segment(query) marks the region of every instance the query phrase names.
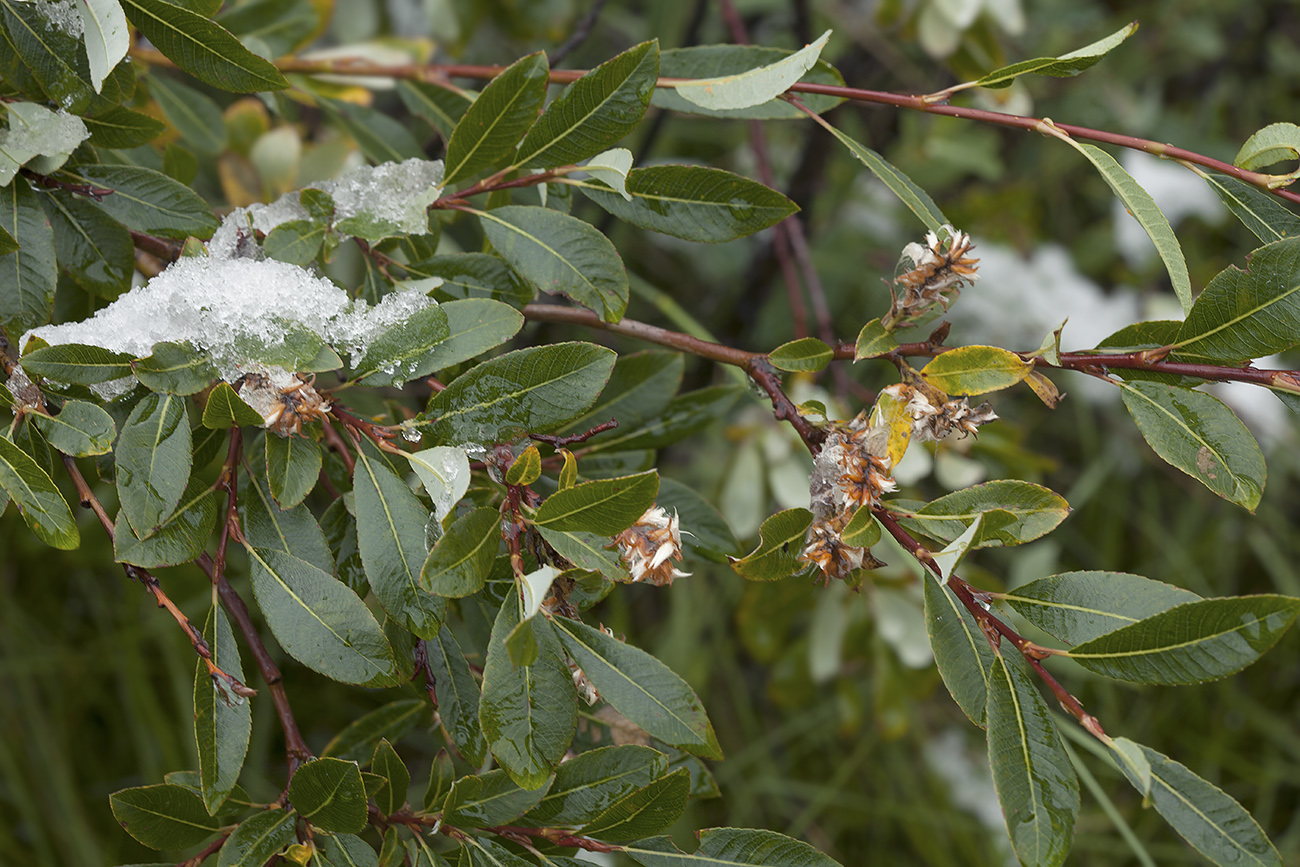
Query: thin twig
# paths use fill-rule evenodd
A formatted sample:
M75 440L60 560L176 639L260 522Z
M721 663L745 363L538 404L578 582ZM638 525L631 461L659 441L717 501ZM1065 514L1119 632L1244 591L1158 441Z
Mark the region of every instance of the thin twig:
M548 60L551 67L557 67L565 58L582 44L590 35L605 5L608 0L594 0L591 7L570 37L560 47L550 54Z
M558 449L576 443L581 443L600 433L617 428L619 422L615 419L611 419L603 423L597 425L584 432L568 436L561 436L529 433L528 437L536 441L549 444Z

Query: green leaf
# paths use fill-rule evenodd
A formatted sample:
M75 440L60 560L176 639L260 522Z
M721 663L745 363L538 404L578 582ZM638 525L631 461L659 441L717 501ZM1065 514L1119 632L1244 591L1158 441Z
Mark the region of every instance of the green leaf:
M303 817L322 830L341 833L357 833L364 829L366 822L367 799L358 764L336 758L320 758L304 763L293 776L288 791L289 802Z
M162 76L153 75L148 78L149 93L157 102L163 113L180 134L183 140L196 152L210 157L220 154L227 147L227 131L220 107L201 92Z
M1137 30L1138 22L1134 21L1109 36L1069 53L1054 57L1044 57L1023 61L1000 68L983 76L974 83L979 86L995 89L1009 87L1016 77L1027 74L1033 74L1064 78L1075 76L1090 67L1123 42Z
M20 248L0 257L0 329L8 332L13 343L27 330L47 323L51 316L58 271L54 234L49 221L25 178L15 178L8 186L0 189L0 229L16 241Z
M550 623L544 619L533 622L539 648L538 660L532 665L515 667L505 647L505 638L519 622L518 599L514 593L508 593L493 626L483 673L482 695L479 710L480 723L492 753L514 781L525 789L537 789L544 785L570 745L577 724L577 707L572 677L563 660L563 651Z
M740 546L726 520L714 505L693 489L670 478L661 478L656 504L668 512L677 514L681 525L687 528L688 533L682 535L682 544L687 555L701 556L719 563L725 563L727 557L741 554Z
M524 486L534 484L541 476L541 460L539 451L535 445L530 445L519 455L512 462L506 474L505 481L507 485L516 486Z
M523 315L507 304L484 298L469 298L442 303L441 309L446 315L450 337L429 349L416 366L415 378L444 369L476 357L510 339L520 330L524 321Z
M358 836L347 834L341 835L321 835L315 839L321 843L325 857L329 859L332 867L379 867L378 855L372 847ZM279 0L272 0L278 4Z
M685 810L691 787L691 775L689 769L681 768L649 784L607 808L603 813L579 831L580 835L600 840L620 842L639 839L664 832L675 823Z
M109 215L131 229L172 239L182 240L191 235L200 238L209 238L219 224L206 202L190 188L159 172L139 166L82 164L71 170L63 170L68 180L110 190L98 203ZM166 0L149 0L163 4Z
M881 356L898 347L897 340L883 326L880 319L876 318L864 325L860 332L856 342L854 361Z
M395 742L427 715L428 704L420 699L402 699L384 705L352 722L329 742L321 755L325 757L335 757L350 761L364 761L372 755L378 742L384 739Z
M994 783L1014 850L1022 863L1054 867L1063 864L1068 854L1080 803L1079 783L1046 704L1022 664L1009 664L999 656L994 660L989 683L987 722L989 754Z
M1300 341L1300 238L1285 238L1257 249L1250 254L1247 271L1230 266L1212 279L1191 309L1173 345L1176 353L1188 352L1228 362L1242 361L1285 350Z
M463 448L440 446L413 452L407 452L403 454L418 477L425 491L433 502L436 518L441 522L445 520L468 490L471 474L468 456Z
M1222 678L1250 665L1278 641L1300 613L1300 599L1273 595L1198 600L1182 604L1078 645L1067 654L1085 668L1108 677L1135 682L1182 686Z
M1251 867L1283 867L1281 857L1258 824L1240 804L1220 789L1192 772L1185 766L1148 747L1135 744L1150 766L1150 781L1141 779L1123 758L1117 763L1127 778L1141 791L1146 791L1144 784L1149 782L1149 797L1156 810L1187 842L1217 865L1247 865Z
M1281 162L1300 159L1300 127L1292 123L1281 122L1268 125L1252 134L1242 146L1233 160L1233 164L1246 170L1257 170ZM1282 177L1293 179L1297 175L1293 172Z
M161 784L120 790L110 795L110 804L114 816L130 835L142 844L154 849L183 849L205 840L220 828L222 822L209 815L201 796L192 789L176 785Z
M246 43L251 39L259 40L270 49L272 57L278 57L295 49L323 27L321 15L309 0L252 0L222 11L216 21Z
M57 416L50 416L37 413L32 415L35 424L47 438L51 446L64 453L76 457L106 454L111 450L116 434L116 426L111 416L99 406L79 400L68 400L63 406Z
M612 58L568 86L545 110L528 132L518 149L514 164L523 168L545 168L573 164L606 150L634 129L643 117L655 88L659 72L658 40L642 43Z
M92 85L98 90L114 67L124 58L131 45L127 22L119 2L115 0L85 0L78 4L78 12L83 25L83 43L86 50Z
M536 120L546 94L549 68L544 52L537 52L521 58L494 78L467 110L451 135L447 145L445 183L449 184L470 176L506 157Z
M372 447L358 449L353 477L358 540L360 552L371 588L386 612L405 629L422 638L431 638L438 633L446 610L445 600L424 590L420 582L421 569L428 554L426 535L430 514L410 489L382 460Z
M515 307L521 307L533 300L536 291L525 285L500 257L483 253L464 253L439 256L404 268L413 277L423 278L438 277L444 281L433 290L435 295L455 300L481 298L505 302Z
M598 572L608 579L615 581L628 581L630 576L618 555L608 550L611 540L607 537L585 532L572 532L555 530L545 527L538 527L539 532L549 545L576 568Z
M79 117L68 115L61 116L43 106L30 102L10 102L6 108L9 129L0 145L0 184L7 185L23 165L40 174L52 173L64 164L72 153L89 134Z
M53 231L54 243L59 263L77 285L100 297L113 300L129 288L134 268L134 246L128 230L86 199L56 189L44 195L41 200Z
M539 207L510 205L487 212L477 212L486 236L495 249L524 281L539 291L564 295L593 310L608 322L618 322L627 306L630 285L621 259L609 239L588 223L557 211Z
M335 566L330 549L322 531L313 514L304 506L300 505L287 510L279 508L271 495L267 480L259 474L251 479L240 500L244 536L253 547L274 549L304 560L327 573L333 572Z
M469 837L462 844L459 867L531 867L530 863L497 843L485 838ZM437 867L421 860L417 867Z
M292 810L268 809L245 820L235 829L222 847L217 862L217 867L260 867L288 845L295 840L296 813Z
M245 403L228 383L221 382L210 392L204 409L202 421L203 427L220 431L230 427L242 427L263 424L262 416Z
M817 338L806 337L783 344L768 354L768 361L779 370L795 372L815 372L826 368L834 358L834 351L832 347Z
M1300 217L1282 204L1275 195L1263 191L1253 185L1237 179L1216 173L1206 173L1202 176L1220 199L1239 220L1265 244L1291 237L1300 236Z
M689 81L675 85L675 92L687 101L710 111L731 111L759 106L769 102L784 93L815 65L830 36L829 30L812 43L776 62L741 72L706 79Z
M667 78L703 80L742 74L760 67L777 63L795 53L786 49L722 44L667 50L660 54L660 77ZM719 117L758 119L798 119L804 117L802 112L782 100L774 99L760 105L739 109L714 110L705 108L686 99L674 88L658 88L652 96L651 105L666 110ZM800 80L806 83L843 86L845 81L832 66L819 59ZM805 106L817 113L826 111L843 101L836 97L805 93L798 95Z
M854 512L853 516L841 531L841 539L844 544L853 547L870 547L876 544L881 536L881 527L869 508L859 508Z
M439 133L444 141L449 139L454 129L474 101L474 95L470 92L430 82L398 80L396 86L399 95L409 111L427 120Z
M594 820L610 807L664 775L668 768L668 758L659 751L640 745L623 745L598 748L582 753L560 765L554 780L542 800L526 814L525 820L532 824L551 827L577 826Z
M114 560L148 568L177 565L191 561L201 554L209 540L218 518L218 506L216 492L202 483L195 481L188 486L175 511L163 524L145 538L138 538L132 531L126 519L124 511L120 511L114 529Z
M282 509L290 509L299 504L316 485L322 465L322 457L320 448L315 441L302 436L284 437L268 433L265 437L267 478L272 496Z
M453 633L445 625L435 637L428 640L425 645L429 667L434 677L439 716L448 734L459 749L461 754L476 767L481 766L487 754L487 746L479 720L480 689L469 669L468 664ZM427 796L424 805L429 806Z
M479 364L433 397L426 412L417 418L428 423L428 433L437 443L464 442L491 443L509 440L525 433L545 433L569 421L589 408L608 379L617 353L592 344L575 342L553 344L514 351Z
M981 727L985 726L989 673L996 658L982 630L954 593L926 570L922 578L926 626L937 668L944 682L957 704L972 722Z
M568 434L583 432L613 419L618 421L620 428L626 431L657 418L667 407L680 386L684 369L684 359L681 353L658 350L651 350L619 355L608 382L594 405L586 412L559 429L559 433Z
M1134 323L1115 332L1099 343L1097 348L1125 352L1160 348L1174 343L1183 323L1175 320L1153 320ZM1192 387L1203 381L1195 378L1150 370L1114 368L1110 371L1124 380L1140 380ZM1185 356L1176 356L1181 360L1190 360Z
M22 357L21 361L25 371L59 382L88 385L120 378L131 375L131 356L94 346L77 344L57 344L39 348Z
M108 97L121 96L106 89L102 97L93 83L90 67L80 39L65 31L44 8L46 3L31 3L18 0L0 0L0 11L13 50L25 66L31 77L59 108L74 114L96 113L112 106L117 100Z
M196 662L194 693L194 719L203 802L208 812L215 815L235 787L245 759L251 732L251 705L248 700L229 692L225 684L217 685L203 659ZM212 660L224 671L242 682L244 677L239 651L231 625L223 608L215 604L209 611L203 634L212 652Z
M813 520L812 512L798 508L782 511L764 520L760 530L760 544L755 550L743 558L731 560L732 568L747 579L758 581L774 581L787 577L802 567L798 558L804 547L806 533Z
M1249 431L1225 404L1210 395L1190 389L1140 381L1117 383L1123 392L1123 400L1143 436L1161 458L1199 481L1220 496L1253 512L1260 502L1266 478L1266 466L1261 450Z
M327 224L313 220L292 220L277 225L267 236L263 244L263 248L269 257L290 264L305 266L314 261L319 254L328 233Z
M90 134L89 141L92 146L105 148L131 148L151 142L163 133L167 128L165 124L147 115L124 107L118 106L94 117L83 117L83 122Z
M246 547L249 552L253 587L260 607L277 640L290 655L311 669L338 681L373 686L392 686L399 681L392 650L370 611L355 593L321 569L292 555L275 549Z
M400 122L386 114L369 108L343 101L322 99L320 103L357 143L368 159L377 164L424 158L423 150L409 131Z
M482 588L494 561L501 541L500 514L496 508L480 508L459 517L444 534L429 552L420 575L420 585L438 596L458 598L474 594Z
M535 521L538 526L561 531L583 531L605 536L613 536L628 528L648 509L653 506L659 483L657 471L651 471L627 477L589 481L551 495L536 512Z
M1011 546L1031 541L1049 533L1069 515L1070 507L1063 497L1044 487L1017 480L997 480L947 494L917 509L908 510L898 500L887 505L906 529L947 544L961 535L976 517L995 511L1011 513L1012 522L984 522L979 535L974 542L975 548L998 545Z
M18 242L5 228L0 228L0 257L21 248Z
M1106 152L1092 145L1077 142L1067 137L1066 141L1088 159L1124 205L1127 211L1137 220L1154 244L1169 273L1174 290L1185 313L1192 308L1191 283L1183 253L1169 222L1150 195Z
M633 197L630 201L606 187L590 181L571 182L589 198L606 211L636 226L691 241L717 243L744 237L771 226L798 211L798 207L784 195L753 180L719 169L701 166L661 165L631 170L627 175L626 190Z
M694 854L681 853L667 837L646 839L635 846L628 846L624 851L634 861L644 867L754 867L841 867L837 862L805 843L772 831L731 828L713 828L699 832L700 845Z
M949 221L927 193L913 182L908 176L887 161L877 152L860 144L830 124L822 125L833 135L880 180L919 218L929 231L936 232Z
M356 379L370 386L401 385L410 380L426 375L435 369L424 361L433 347L446 339L450 334L447 314L437 305L416 311L378 335L370 342L366 352L354 371Z
M1080 644L1174 607L1200 598L1196 594L1178 587L1127 573L1091 571L1080 571L1050 576L1021 585L999 598L1040 629L1068 644Z
M920 377L929 384L948 394L977 395L1008 388L1026 378L1034 366L1008 350L990 346L964 346L943 353L935 357L919 371Z
M521 788L502 770L493 770L478 776L465 776L455 782L443 806L443 822L458 827L488 827L508 824L538 804L547 793L547 786L531 790Z
M600 436L598 444L586 450L588 455L598 452L620 452L647 449L657 449L698 433L725 416L744 389L735 385L716 385L681 394L672 399L666 408L653 419L636 428L615 431Z
M191 434L184 399L175 395L147 394L135 407L122 427L115 453L115 474L121 508L137 536L147 537L174 511L184 492L190 476L192 452Z
M656 658L580 621L556 618L554 624L567 652L597 688L604 700L653 737L691 753L710 758L721 758L721 752L704 708L698 697L688 684Z
M182 69L207 84L219 89L241 93L286 89L290 84L272 64L249 51L227 30L203 16L163 0L122 0L129 19L154 46Z
M167 342L155 344L149 357L132 362L131 367L137 379L151 391L180 395L190 395L202 391L218 378L218 373L208 353L195 350L187 344Z

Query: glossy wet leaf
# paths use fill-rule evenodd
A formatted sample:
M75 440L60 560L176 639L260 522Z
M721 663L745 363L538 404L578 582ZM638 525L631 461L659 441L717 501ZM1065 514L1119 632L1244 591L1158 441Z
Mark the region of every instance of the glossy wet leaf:
M215 833L222 823L209 815L199 794L191 789L177 785L160 784L121 790L112 794L109 799L113 815L133 838L152 849L181 849L197 844Z
M812 513L805 509L789 509L765 519L760 529L760 544L754 551L742 558L732 560L732 568L747 579L758 581L773 581L785 578L803 566L798 558L804 547L806 532L813 519Z
M0 328L9 333L11 341L17 341L27 329L42 325L49 321L52 311L58 269L54 236L49 221L25 178L16 178L0 190L0 229L20 246L0 257Z
M366 795L359 768L356 763L336 758L320 758L303 764L293 776L288 791L288 800L303 818L325 831L348 833L359 833L366 825Z
M772 351L768 357L769 362L779 370L795 372L815 372L823 369L830 364L834 355L834 349L817 338L807 337L783 344Z
M732 111L762 105L774 99L803 77L816 63L830 36L829 29L812 43L776 62L740 72L708 79L690 81L674 85L676 93L691 103L710 111Z
M408 381L430 373L434 368L423 361L431 349L449 336L448 317L439 305L418 310L375 337L354 371L356 378L370 386L401 385Z
M947 494L917 508L908 508L909 503L887 504L901 525L910 531L947 544L962 534L977 516L997 511L1010 516L1011 520L983 522L980 534L972 543L976 548L1000 545L1007 546L1022 544L1044 536L1059 525L1069 515L1070 507L1064 498L1047 488L1027 482L1009 479L984 483Z
M200 658L196 664L194 692L194 716L202 799L208 811L215 814L236 786L245 758L251 732L251 704L249 699L233 694L223 682L218 689L204 661ZM243 682L244 678L239 649L227 615L221 605L214 605L209 612L203 632L204 637L212 651L214 661L223 671Z
M71 181L114 191L98 202L98 206L129 229L183 241L188 235L206 239L216 230L218 222L206 202L187 186L159 172L138 166L81 164L67 173ZM148 0L162 4L166 0Z
M445 597L465 597L477 592L482 588L495 559L501 540L501 515L495 508L479 508L456 519L430 551L420 573L420 585L431 593Z
M268 432L265 438L265 457L268 481L271 495L282 509L289 509L299 504L316 485L322 465L321 448L315 441L303 436L290 436L284 437Z
M1253 512L1261 500L1266 477L1265 461L1259 446L1247 428L1227 406L1215 397L1195 390L1149 382L1119 382L1125 404L1143 436L1161 458L1199 481L1218 495Z
M1140 576L1116 572L1081 571L1063 573L1035 580L1009 591L1001 600L1040 629L1068 644L1080 644L1174 607L1201 598L1190 591Z
M387 686L396 684L397 672L392 650L370 611L356 594L333 577L310 563L278 550L247 547L254 591L260 607L277 640L290 655L308 667L337 681L374 686Z
M1055 57L1045 57L1022 61L1000 68L983 76L975 82L978 86L996 89L1009 87L1016 78L1022 75L1033 74L1062 78L1075 76L1095 64L1134 33L1139 23L1135 21L1108 36L1074 51Z
M219 509L216 492L200 482L188 485L174 513L146 538L138 538L132 531L123 512L119 512L114 530L114 560L148 568L178 565L193 560L202 553L216 527Z
M545 54L538 52L521 58L493 79L467 109L452 133L447 145L445 182L449 184L470 176L507 155L536 120L546 94L548 66Z
M505 303L486 298L466 298L443 303L441 307L446 317L449 336L429 349L420 359L413 372L413 378L433 373L474 358L502 344L518 333L524 322L523 315Z
M479 364L433 397L426 412L417 417L428 424L423 430L438 443L465 442L491 443L508 440L521 434L548 432L578 416L591 406L609 377L616 355L613 351L592 344L575 342L540 346L514 351Z
M104 454L111 450L116 434L116 426L111 416L99 406L85 401L71 400L64 403L57 416L35 414L31 416L36 425L45 436L52 447L66 454L81 457Z
M321 754L351 761L364 761L372 756L376 745L382 738L395 743L408 731L428 715L428 703L419 699L404 699L388 703L356 719L331 740Z
M572 532L556 530L539 526L538 531L550 546L576 568L598 572L612 581L629 581L629 573L616 551L609 548L612 543L609 537L581 531Z
M90 134L89 141L94 147L117 148L130 148L149 143L166 130L166 125L148 115L119 106L91 118L82 118Z
M79 547L80 538L76 523L66 502L48 474L33 458L12 442L0 435L0 487L20 510L27 525L39 539L56 548L70 550Z
M642 650L578 621L556 618L555 627L566 650L599 691L603 699L653 737L692 753L718 759L721 753L703 705L689 685L659 660Z
M798 207L784 195L751 179L712 166L661 165L630 170L624 187L632 197L630 201L607 187L590 181L577 182L578 188L601 208L627 222L645 229L697 242L719 243L750 235L771 226L797 211Z
M699 832L700 845L693 854L681 853L668 837L649 838L628 846L625 851L632 860L644 867L756 867L840 867L839 863L807 844L773 831L735 828L712 828Z
M990 346L964 346L943 353L926 364L919 372L925 382L951 395L977 395L1008 388L1026 378L1034 366L1008 350Z
M50 191L40 198L54 233L54 244L60 265L75 283L94 295L112 300L131 287L131 277L134 272L134 245L127 229L87 199L61 191Z
M435 637L428 640L425 646L430 668L434 676L439 716L452 740L466 759L476 766L481 766L487 753L487 746L479 720L480 689L471 672L462 650L453 633L445 625Z
M617 842L636 840L666 831L680 818L686 807L691 785L691 775L689 769L681 768L649 784L608 807L595 819L578 831L582 835L601 840Z
M59 382L87 385L120 378L131 375L131 355L114 352L101 347L77 344L59 344L38 348L24 355L21 360L25 371Z
M256 814L245 820L233 831L219 853L216 867L259 867L295 839L295 828L298 816L291 810L271 809Z
M268 234L263 244L263 248L268 256L279 261L302 266L308 265L319 255L328 233L328 227L325 223L312 220L292 220L278 225Z
M432 638L440 628L446 607L445 599L428 592L421 584L421 570L428 553L426 535L431 516L407 485L381 459L377 450L367 446L358 450L353 477L359 548L371 588L386 612L407 630L422 638Z
M240 505L243 533L253 547L274 549L306 561L326 573L333 573L335 566L331 551L322 531L311 511L303 505L283 510L273 501L266 478L258 474L240 488Z
M605 322L618 322L628 303L629 283L621 258L609 239L589 223L547 208L510 205L478 214L485 235L496 251L526 283L539 291L563 295L596 312Z
M202 15L162 0L122 0L128 18L160 51L184 70L212 87L240 93L280 90L288 87L289 83L272 64L249 51L231 33Z
M978 624L954 593L926 570L922 576L926 627L937 668L944 682L957 704L972 722L981 727L985 726L989 676L995 656Z
M245 403L228 383L221 382L210 392L204 410L202 420L203 426L212 429L221 430L231 427L242 427L263 424L262 416Z
M582 753L560 765L553 782L540 802L527 813L526 821L543 826L576 826L592 821L608 808L664 775L668 768L668 760L664 753L636 744L600 748Z
M1192 601L1169 609L1080 644L1070 651L1069 656L1087 669L1106 676L1134 682L1173 685L1192 684L1225 677L1253 663L1279 640L1300 613L1300 599L1273 594Z
M536 525L554 530L572 532L587 532L605 536L615 536L636 522L647 509L653 506L659 485L659 479L656 470L632 476L584 482L549 496L538 510L534 518Z
M196 350L186 344L163 342L154 345L151 356L131 362L131 367L137 379L150 391L181 395L195 394L208 387L219 376L216 367L207 353Z
M524 788L536 789L544 785L569 746L576 728L577 708L572 677L563 660L563 652L555 631L548 621L534 622L539 649L537 661L533 665L515 667L505 647L505 638L519 622L517 599L512 592L507 597L493 626L483 673L483 684L479 712L481 727L492 753L514 781Z
M540 802L547 792L547 786L531 790L521 788L501 769L474 776L462 777L455 782L442 808L444 822L459 827L484 827L510 824Z
M87 58L82 49L81 41L56 23L55 18L40 8L45 5L11 0L0 0L0 17L7 31L6 52L13 51L21 61L32 81L63 109L72 113L95 113L111 107L116 100L107 97L121 95L107 88L100 96L95 85Z
M192 444L184 398L167 394L148 394L138 403L122 427L115 453L116 480L121 507L137 536L147 536L171 514L179 502L188 482L191 468Z
M996 657L990 671L987 720L989 754L993 780L1013 847L1022 863L1055 867L1064 863L1069 851L1080 803L1079 782L1047 706L1026 668L1016 660L1010 664Z

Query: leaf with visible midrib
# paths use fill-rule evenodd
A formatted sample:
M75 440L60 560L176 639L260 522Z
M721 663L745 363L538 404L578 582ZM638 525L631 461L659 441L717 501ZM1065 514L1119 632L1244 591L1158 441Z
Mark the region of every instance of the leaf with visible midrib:
M19 507L26 522L39 539L54 547L65 550L75 549L80 543L79 532L67 503L46 472L26 452L0 435L0 486Z
M538 526L560 531L593 533L605 536L612 536L621 532L638 520L644 512L653 505L658 489L658 473L653 471L619 478L588 481L551 495L538 510L534 519Z
M220 808L236 785L245 757L251 732L251 704L247 699L217 691L204 659L196 663L194 694L195 734L197 743L202 797L209 812L214 813ZM212 651L214 662L226 673L242 681L243 673L239 650L228 618L221 605L214 605L209 613L203 634Z
M153 849L181 849L197 844L217 831L222 822L209 815L199 794L188 788L178 785L160 784L120 790L109 797L114 818L139 842Z
M366 795L359 766L355 763L336 758L318 758L303 765L293 776L288 791L288 799L301 815L314 825L326 831L346 833L359 833L366 825Z
M999 598L1036 626L1068 644L1077 644L1088 641L1178 605L1200 599L1194 592L1140 576L1114 572L1078 571L1049 576L1020 586Z
M490 165L508 153L534 122L545 98L549 68L544 52L536 52L518 60L493 79L468 108L452 132L447 146L445 184L449 185Z
M951 590L941 585L927 570L923 576L924 609L927 631L937 667L946 686L958 705L974 724L985 727L989 673L995 657L980 627Z
M174 511L188 483L192 456L191 434L183 397L167 394L149 394L138 403L122 427L115 454L116 479L121 506L138 537L146 537Z
M51 317L58 270L53 230L26 178L16 177L4 188L0 188L0 231L14 239L21 247L0 257L0 328L10 332L10 339L16 343L25 330L45 324Z
M805 843L772 831L736 828L712 828L699 832L700 846L694 854L681 853L668 837L652 837L625 848L626 854L643 867L841 867L837 862Z

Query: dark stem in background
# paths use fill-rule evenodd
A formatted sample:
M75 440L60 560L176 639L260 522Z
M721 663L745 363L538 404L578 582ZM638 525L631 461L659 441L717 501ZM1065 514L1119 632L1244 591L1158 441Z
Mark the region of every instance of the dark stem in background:
M579 47L590 35L605 5L608 0L594 0L588 12L579 23L573 34L557 49L549 55L548 60L550 66L554 68L560 65L567 56Z

